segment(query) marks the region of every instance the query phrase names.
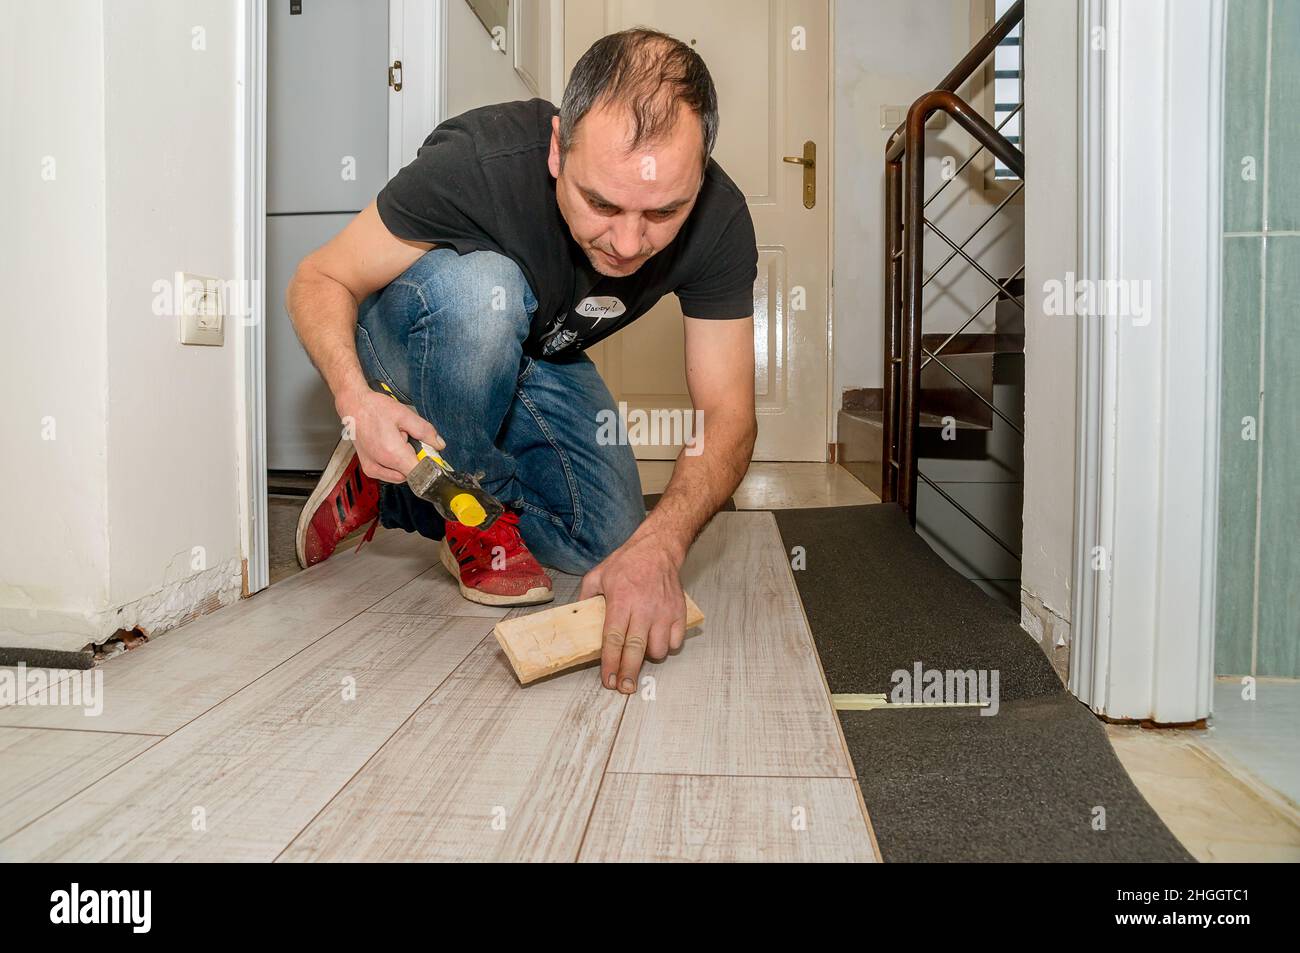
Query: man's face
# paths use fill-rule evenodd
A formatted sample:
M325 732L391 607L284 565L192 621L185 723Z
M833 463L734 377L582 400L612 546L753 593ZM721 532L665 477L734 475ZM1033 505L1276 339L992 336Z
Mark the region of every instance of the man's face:
M631 139L629 118L623 109L596 106L579 123L562 171L559 156L559 117L554 117L549 162L551 174L557 179L557 202L572 235L599 274L615 278L629 275L672 241L692 210L702 183L702 130L697 116L682 104L675 125L666 140L628 153L626 143Z

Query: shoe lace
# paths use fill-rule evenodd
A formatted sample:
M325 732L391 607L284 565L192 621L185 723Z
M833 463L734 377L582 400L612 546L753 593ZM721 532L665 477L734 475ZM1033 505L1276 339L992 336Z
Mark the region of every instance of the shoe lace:
M372 540L379 523L380 519L377 515L353 552L357 554L364 545Z
M519 515L507 509L488 529L482 531L480 538L483 545L489 551L496 546L502 546L507 557L514 555L523 548L523 543L521 533L518 527Z

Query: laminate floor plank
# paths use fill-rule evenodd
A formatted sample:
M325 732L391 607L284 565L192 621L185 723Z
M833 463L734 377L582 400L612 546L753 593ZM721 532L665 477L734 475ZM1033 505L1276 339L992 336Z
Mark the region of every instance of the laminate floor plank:
M11 705L16 704L29 694L62 682L81 672L89 670L81 669L53 668L41 666L24 665L0 665L0 679L4 684L4 691L0 693L0 698L4 702L0 706L0 711Z
M626 699L600 687L598 678L585 671L520 687L493 636L486 634L472 654L294 842L280 859L288 861L575 860Z
M484 638L484 620L364 613L1 843L0 854L18 860L135 861L268 861L274 859Z
M453 580L445 568L439 563L426 571L374 605L370 611L426 615L437 617L459 616L488 619L494 622L504 618L510 610L506 607L482 605L465 599L460 593L458 584Z
M160 739L154 736L27 728L0 728L0 839L6 837L95 782L122 764L156 744ZM0 845L0 858L6 856Z
M358 553L345 551L250 598L225 607L106 662L95 671L103 673L103 713L87 720L79 707L33 704L0 707L0 726L65 728L168 735L429 569L437 551L421 536L386 530Z
M683 568L682 581L705 615L704 624L687 638L680 656L642 668L640 690L629 701L610 762L610 772L697 775L824 777L853 777L782 541L770 512L742 512L718 514L698 539Z
M774 778L626 774L606 775L581 851L580 860L604 862L871 862L876 860L853 780L836 778Z

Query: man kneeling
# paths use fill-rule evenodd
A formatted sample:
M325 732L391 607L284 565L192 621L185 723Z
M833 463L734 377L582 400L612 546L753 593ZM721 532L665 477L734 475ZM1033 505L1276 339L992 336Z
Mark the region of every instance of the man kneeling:
M553 597L546 566L583 576L581 598L604 593L607 604L601 684L631 693L644 656L659 660L682 644L686 611L678 571L696 534L733 493L748 465L756 434L752 311L757 255L753 225L742 193L711 156L718 128L716 93L705 63L689 46L656 31L638 29L603 37L576 64L559 109L541 99L478 108L440 124L416 156L340 234L302 261L288 290L288 309L299 336L355 436L340 444L300 519L297 550L304 567L329 557L340 540L372 519L440 541L442 561L467 599L495 606L547 602ZM615 404L585 349L634 321L668 293L677 293L685 316L686 382L703 426L690 453L680 454L662 499L647 517L632 449L599 437ZM459 470L480 473L483 488L507 505L507 512L485 531L447 521L403 484L416 461L407 434L442 450ZM369 388L371 379L385 382L414 412Z

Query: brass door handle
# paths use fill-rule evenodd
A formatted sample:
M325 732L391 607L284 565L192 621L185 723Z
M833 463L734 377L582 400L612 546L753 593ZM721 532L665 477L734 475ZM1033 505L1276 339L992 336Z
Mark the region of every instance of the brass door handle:
M814 141L809 140L804 143L802 156L784 156L782 161L803 166L803 203L805 208L811 209L815 206L816 198L816 145Z

